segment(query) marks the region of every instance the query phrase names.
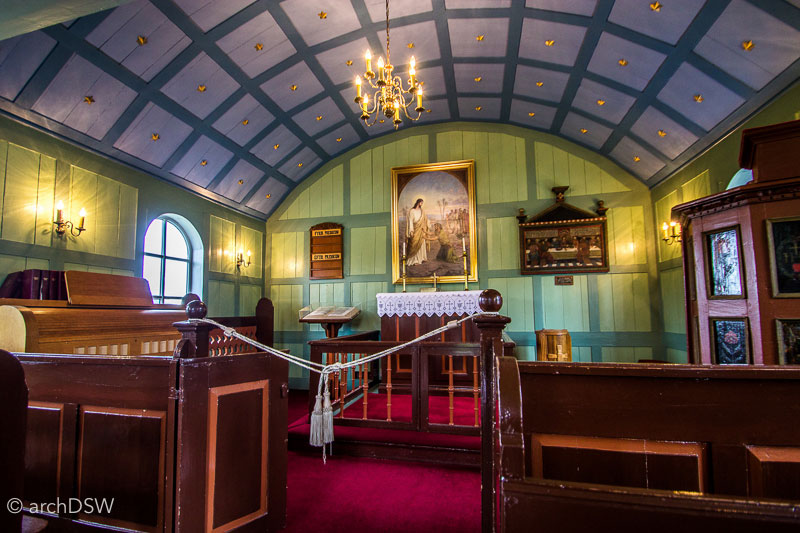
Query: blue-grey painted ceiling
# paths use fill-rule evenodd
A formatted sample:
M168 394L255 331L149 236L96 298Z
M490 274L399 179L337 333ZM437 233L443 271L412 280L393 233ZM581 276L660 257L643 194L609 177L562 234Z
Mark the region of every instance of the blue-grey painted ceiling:
M0 42L0 111L263 220L297 184L330 159L374 137L395 131L388 122L365 128L353 103L355 75L363 73L366 48L376 57L385 51L385 0L135 0L114 8ZM413 53L429 110L418 123L405 122L401 128L446 121L481 121L509 123L562 136L608 157L652 187L730 131L800 78L800 0L395 0L390 4L392 61L398 73L407 78L407 61Z

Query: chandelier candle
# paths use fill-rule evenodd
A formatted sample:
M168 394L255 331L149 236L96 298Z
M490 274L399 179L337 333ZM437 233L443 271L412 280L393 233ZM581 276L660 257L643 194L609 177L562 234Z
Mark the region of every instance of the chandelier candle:
M363 77L367 85L366 92L362 92L362 81L361 76L356 76L356 96L354 100L361 108L361 118L367 127L373 125L381 113L387 118L392 118L396 130L402 122L401 111L406 118L413 121L419 120L425 109L422 104L422 90L416 76L416 68L415 57L411 57L409 65L409 79L404 83L400 77L393 74L394 68L390 59L389 18L389 2L386 0L386 62L380 55L377 64L377 78L371 67L372 54L368 49L365 54L366 68ZM369 89L374 89L372 108L369 107ZM413 105L416 96L416 107L412 107L417 116L409 115L409 110Z

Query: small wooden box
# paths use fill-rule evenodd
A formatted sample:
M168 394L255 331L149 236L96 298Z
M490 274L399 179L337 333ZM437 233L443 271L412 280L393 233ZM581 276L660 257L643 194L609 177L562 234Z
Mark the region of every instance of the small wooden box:
M536 331L537 347L537 360L541 361L560 362L572 362L571 343L571 338L568 331L564 329L543 329Z

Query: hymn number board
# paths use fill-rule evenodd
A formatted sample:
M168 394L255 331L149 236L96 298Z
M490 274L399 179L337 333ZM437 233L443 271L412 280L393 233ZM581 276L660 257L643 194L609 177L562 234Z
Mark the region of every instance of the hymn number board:
M310 279L343 279L343 226L335 223L321 223L310 228Z

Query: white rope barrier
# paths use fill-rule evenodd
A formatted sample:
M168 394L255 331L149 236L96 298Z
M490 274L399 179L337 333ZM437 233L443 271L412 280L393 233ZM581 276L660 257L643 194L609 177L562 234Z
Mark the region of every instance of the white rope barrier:
M402 350L412 345L456 327L468 320L481 316L498 316L497 312L482 312L470 315L457 320L450 321L445 325L397 346L348 362L343 363L337 362L327 365L306 360L300 357L281 351L252 339L238 332L233 328L207 318L191 318L187 320L192 323L206 323L221 329L226 337L234 337L266 352L310 371L320 374L315 406L311 416L311 426L309 440L311 445L323 448L323 462L326 461L325 445L333 443L333 415L328 382L328 375L347 369L360 366L382 358Z

